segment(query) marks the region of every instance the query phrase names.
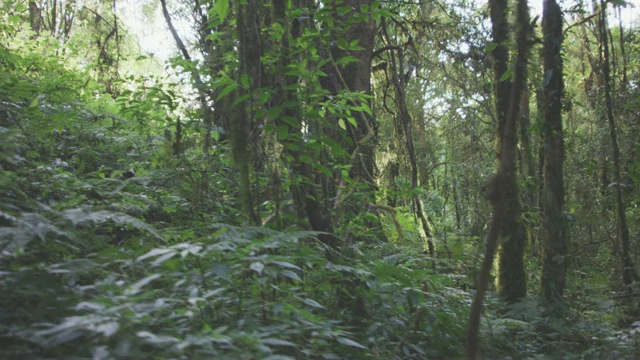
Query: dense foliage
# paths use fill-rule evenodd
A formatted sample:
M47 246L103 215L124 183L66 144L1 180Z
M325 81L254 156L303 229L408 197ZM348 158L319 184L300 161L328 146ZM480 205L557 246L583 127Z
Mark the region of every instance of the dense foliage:
M465 333L492 210L486 186L494 170L496 130L492 84L511 78L513 70L492 79L490 31L485 9L470 10L466 0L440 2L368 1L180 1L146 4L145 12L161 6L168 24L183 18L193 22L194 40L161 68L155 59L139 52L113 1L13 1L0 2L0 358L64 358L389 359L459 358L465 355ZM591 10L579 4L565 10L563 119L565 202L562 218L568 237L566 284L559 310L551 311L540 285L543 263L543 163L545 147L541 89L550 76L543 74L534 20L518 132L518 186L527 241L523 259L527 297L514 301L490 290L480 326L481 352L485 358L636 358L640 353L638 288L634 265L640 262L637 234L640 230L640 171L639 32L634 25L609 26L606 8L618 9L625 4L604 2ZM630 242L625 250L614 191L620 188ZM617 169L612 157L611 122L617 132L622 166ZM603 45L609 48L612 66L607 79L602 73ZM613 86L612 99L604 97L608 86ZM504 45L516 51L514 38Z

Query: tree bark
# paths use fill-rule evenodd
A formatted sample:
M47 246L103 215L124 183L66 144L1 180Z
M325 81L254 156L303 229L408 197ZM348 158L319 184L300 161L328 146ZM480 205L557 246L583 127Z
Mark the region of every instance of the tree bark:
M498 169L485 188L485 195L491 203L493 210L491 222L487 236L484 258L476 284L476 293L472 302L470 318L466 336L466 359L478 359L479 342L478 337L483 302L497 245L502 242L499 278L504 282L500 284L502 291L501 295L508 301L516 301L526 295L526 286L523 265L523 256L525 232L520 219L521 211L518 196L517 173L517 125L521 98L525 82L528 51L529 13L526 0L519 0L517 4L517 20L518 30L516 43L517 49L512 85L507 86L502 78L507 68L508 56L505 42L508 38L506 4L505 0L491 0L489 3L493 27L492 31L493 41L496 47L493 52L494 60L494 83L495 103L498 120L499 151ZM508 274L506 269L513 270L516 274ZM506 258L510 254L514 259Z
M312 167L301 160L304 147L302 136L302 123L298 121L299 126L293 126L291 122L282 121L282 119L302 119L299 99L297 99L294 89L299 80L297 76L286 75L285 71L293 62L289 41L289 37L296 38L300 36L300 29L295 29L286 17L287 0L273 0L273 21L280 23L283 28L287 30L280 41L280 57L277 62L277 71L269 81L273 82L274 93L272 97L273 105L281 106L283 110L280 118L276 120L276 127L287 127L289 136L279 141L283 144L283 151L293 159L290 165L294 174L302 179L301 181L294 181L291 186L291 190L294 195L293 199L299 209L304 211L311 227L315 231L321 232L318 237L320 241L330 248L329 258L333 256L332 251L338 251L338 240L333 234L333 225L327 209L327 203L320 195L316 186L312 181L314 175Z
M376 25L371 15L361 9L372 6L374 0L345 0L343 1L331 1L324 5L331 8L333 21L343 25L335 29L348 28L348 30L330 30L335 39L341 38L350 44L355 41L361 50L344 50L333 44L322 44L320 50L323 55L330 60L322 69L327 75L320 79L321 86L333 97L341 93L364 94L370 94L371 82L371 62L373 54ZM351 111L356 121L357 126L346 123L347 132L345 136L332 136L337 141L351 154L349 161L351 168L349 172L349 178L360 183L360 187L365 193L361 198L350 204L356 215L366 208L367 204L376 201L374 192L377 188L374 175L375 165L374 148L376 135L373 124L373 119L363 111ZM346 56L351 56L359 61L340 66L337 61ZM368 229L380 229L379 234L383 234L381 224L379 220L368 223ZM335 203L337 208L339 204L345 203L345 195L338 192ZM350 8L348 13L339 13L338 8ZM337 179L341 185L346 185L345 179ZM352 103L355 107L361 104Z
M260 41L259 13L257 0L249 0L245 3L239 3L237 11L237 30L239 38L239 83L243 76L248 76L250 84L248 89L238 85L237 92L238 98L248 95L247 105L238 106L231 130L231 139L234 161L239 173L241 202L245 216L257 226L261 223L253 207L253 203L251 187L250 158L251 135L253 124L253 98L255 90L261 86L262 72Z
M211 130L213 122L213 113L208 104L207 97L199 71L195 67L191 70L191 74L195 83L198 94L198 98L203 116L203 120L205 127L205 133L203 136L203 151L207 154L211 146ZM192 59L185 45L173 24L168 8L166 0L160 0L163 16L177 47L185 60L191 62Z
M403 50L401 46L388 45L387 48L391 51L390 56L390 64L391 78L394 86L395 100L397 110L396 119L399 136L404 136L404 142L409 158L411 170L411 184L412 200L416 215L420 221L424 234L428 252L431 259L433 268L435 268L436 253L431 229L429 225L428 218L424 212L418 192L418 168L412 132L413 122L412 118L407 106L406 95L406 83L404 75L402 72L404 68L404 61ZM391 38L385 28L383 30L387 43L391 43ZM397 61L393 51L398 51Z
M543 8L543 55L544 67L543 102L544 119L543 124L543 172L542 214L543 234L543 267L541 281L541 290L546 303L551 307L561 303L565 282L567 267L567 255L566 221L563 215L564 199L563 165L564 159L564 142L562 122L563 65L561 54L561 45L563 40L562 25L562 14L561 9L556 0L545 0Z
M621 249L622 281L626 291L629 291L635 276L633 264L630 253L630 237L626 215L626 209L622 194L622 189L623 183L621 172L620 150L618 143L617 132L613 110L613 101L611 93L611 80L610 69L609 48L607 32L606 2L602 0L600 2L601 9L600 13L599 30L602 43L603 53L603 58L602 71L605 95L605 103L606 115L610 132L610 138L612 147L614 180L615 181L614 192L618 222L618 226L620 231Z
M507 0L493 0L489 2L492 24L492 33L493 41L496 46L492 53L494 60L494 99L497 122L496 149L499 161L499 172L503 172L500 178L504 180L500 189L495 190L504 194L502 206L507 207L508 211L498 218L499 234L501 240L498 245L498 264L497 289L500 296L508 302L515 302L526 296L526 280L523 261L526 238L526 232L521 220L521 208L518 191L517 176L517 121L526 68L529 18L527 5L518 3L518 24L519 28L517 43L518 50L512 84L508 79L503 78L508 71L509 57L507 43L510 31L507 16Z
M29 11L30 23L31 29L36 33L34 34L39 35L42 23L42 12L36 1L29 1Z

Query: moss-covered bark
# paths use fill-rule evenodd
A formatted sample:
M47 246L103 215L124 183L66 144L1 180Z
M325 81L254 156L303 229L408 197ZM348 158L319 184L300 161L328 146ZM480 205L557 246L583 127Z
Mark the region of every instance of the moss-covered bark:
M544 3L543 14L543 47L544 71L547 80L543 86L543 110L544 114L543 131L543 190L541 199L542 209L543 235L543 270L541 280L541 288L543 296L548 305L561 302L565 283L565 278L567 267L567 242L563 217L564 195L563 167L564 157L564 143L561 110L561 100L563 89L563 67L561 53L561 46L563 38L562 29L562 15L560 7L555 0L549 0Z
M508 38L507 3L503 0L491 0L489 3L493 28L494 56L494 92L498 126L496 148L498 152L498 169L485 188L485 196L491 203L493 212L488 234L483 262L476 284L476 294L472 303L469 323L466 336L466 359L478 359L479 342L478 337L483 300L488 287L489 276L497 246L500 268L498 274L499 285L498 290L500 294L506 301L515 302L526 295L526 281L523 264L524 246L526 242L525 231L520 218L521 208L518 195L517 172L517 125L522 94L526 77L526 66L528 54L529 13L526 0L519 0L517 10L518 31L516 40L517 54L515 60L512 84L507 84L503 78L508 64L508 52L505 44Z
M498 292L502 298L509 302L514 302L526 296L526 279L523 260L526 235L521 219L522 212L518 193L517 174L517 146L518 138L516 122L519 112L520 100L524 84L527 55L529 17L526 3L518 4L518 24L519 28L517 42L518 53L515 62L516 70L513 75L513 81L509 81L511 77L506 77L509 65L508 41L510 33L507 14L507 0L494 0L489 2L492 24L492 36L495 47L492 53L494 60L494 98L497 127L496 148L499 163L500 181L493 190L499 193L501 210L494 207L494 213L503 213L496 220L499 227L498 262Z

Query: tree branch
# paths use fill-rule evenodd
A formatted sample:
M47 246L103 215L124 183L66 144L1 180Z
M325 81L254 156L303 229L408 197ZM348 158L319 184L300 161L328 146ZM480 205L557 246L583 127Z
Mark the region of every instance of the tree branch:
M168 9L167 5L166 0L160 0L162 8L163 15L174 40L179 49L186 60L191 61L191 58L186 48L172 22Z

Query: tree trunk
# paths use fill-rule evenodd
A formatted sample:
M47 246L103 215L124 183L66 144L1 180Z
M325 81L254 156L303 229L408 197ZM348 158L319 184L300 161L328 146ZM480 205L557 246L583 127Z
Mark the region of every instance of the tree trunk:
M543 86L543 109L544 113L543 130L544 145L543 150L543 191L541 200L542 204L543 244L543 267L541 281L541 290L546 303L550 306L561 304L565 281L565 277L567 269L567 241L565 229L565 220L563 215L564 197L563 169L564 155L564 143L561 112L562 108L563 78L563 67L561 53L561 45L563 40L561 8L555 0L546 0L543 6L543 55L545 80Z
M31 29L36 33L34 34L39 35L42 23L42 12L36 1L29 1L29 11L30 23Z
M526 192L524 197L526 200L526 207L536 206L536 181L535 166L531 141L530 92L526 87L523 91L521 102L521 112L519 124L519 140L522 148L519 151L519 165L521 179L525 184Z
M603 51L603 58L602 71L605 95L605 101L606 115L610 132L610 136L613 153L613 168L615 184L614 188L614 192L619 231L620 231L621 247L622 282L625 287L625 290L629 291L635 276L634 269L630 253L630 237L626 215L626 208L623 200L622 191L622 181L620 156L620 151L617 136L617 132L613 110L613 103L610 86L611 82L608 38L607 34L606 3L602 0L600 2L601 6L599 28Z
M485 188L485 195L492 205L493 212L486 243L484 258L476 284L476 293L472 302L470 318L466 336L466 359L478 359L478 336L482 306L487 289L496 246L502 241L500 265L501 295L508 301L516 301L526 295L526 285L523 267L523 256L525 233L520 217L521 211L518 196L517 173L517 125L521 98L525 82L528 50L529 14L526 0L519 0L517 8L517 21L518 29L516 45L517 49L512 86L507 86L501 79L507 68L508 58L506 43L508 26L505 0L491 0L489 3L493 27L492 31L493 41L496 46L493 52L494 60L494 81L495 103L498 119L499 152L498 169ZM514 274L507 271L512 269Z
M397 126L399 135L404 137L404 142L409 158L411 169L411 187L413 207L422 227L428 252L431 259L433 268L435 268L435 246L431 230L428 219L423 209L419 195L417 191L418 185L418 168L412 132L413 121L407 106L406 95L406 83L404 73L404 57L402 47L395 45L388 45L387 47L391 52L389 56L391 65L390 70L392 74L391 78L394 86L395 100L396 106L398 110L396 117ZM383 30L387 43L391 44L391 39L385 27ZM398 51L397 59L393 51Z
M281 38L279 44L280 50L275 73L267 77L273 89L270 105L282 108L282 112L278 118L274 119L276 128L286 128L286 136L279 139L287 158L291 158L290 163L292 173L301 180L292 182L290 189L293 195L293 200L298 211L305 214L309 222L310 227L315 231L322 232L318 236L321 241L330 248L329 257L333 258L333 252L339 251L337 239L333 234L333 225L327 207L327 203L320 194L314 181L314 172L311 166L302 160L305 148L302 136L303 134L302 123L297 119L302 119L302 112L300 108L300 101L297 97L296 86L299 80L298 76L287 75L286 70L295 60L292 54L289 38L299 38L303 30L290 23L286 15L287 5L287 0L272 0L273 23L279 23L286 35ZM295 119L295 121L283 121L283 119Z
M191 74L198 90L198 99L203 117L203 120L205 128L205 133L203 137L203 151L207 154L211 146L211 131L213 120L213 113L208 104L207 97L202 79L201 80L200 72L194 67L191 72ZM166 0L160 0L162 11L165 21L176 44L184 59L191 62L192 58L174 26L168 8Z
M373 53L376 25L370 13L360 9L372 7L373 0L345 0L343 1L332 1L325 5L330 8L334 22L342 24L339 28L345 28L349 30L330 30L334 39L343 39L349 44L356 42L361 49L357 50L344 50L334 44L323 44L324 48L320 49L324 56L331 60L321 69L328 75L320 79L321 85L332 97L342 93L361 94L370 94L371 82L371 62ZM365 193L362 197L351 202L351 208L358 214L367 208L367 203L375 203L375 166L374 147L376 134L374 130L372 117L363 111L352 111L357 126L346 123L347 132L346 136L334 136L334 140L339 141L351 156L349 162L352 167L349 172L349 178L360 183L360 187ZM378 234L383 234L380 220L372 221L368 224L368 229L379 229ZM358 60L344 65L339 65L338 61L346 56L350 56ZM336 199L334 208L338 208L340 203L345 203L345 195L338 193ZM339 13L338 8L351 9L348 13ZM337 181L343 186L346 182L342 179ZM361 105L352 101L353 106Z
M521 207L518 192L516 155L517 157L517 130L516 123L511 124L510 121L517 121L518 111L526 68L528 33L528 9L525 4L519 6L518 14L519 18L518 53L516 60L516 67L521 69L521 78L517 79L514 72L513 85L506 79L502 79L508 70L509 58L507 42L509 38L509 26L507 18L507 0L493 0L489 2L492 24L492 33L493 41L496 46L492 54L494 58L494 98L497 123L496 150L500 164L499 168L502 173L501 177L504 181L500 189L495 190L503 193L504 201L501 205L507 208L503 216L497 218L501 240L498 246L498 274L497 278L499 295L508 302L515 302L526 296L526 279L524 269L524 249L526 241L526 232L521 220ZM521 14L520 6L524 6L526 14ZM513 112L514 119L509 119L509 112ZM517 94L518 98L512 98Z
M262 77L259 31L260 30L257 0L248 0L247 3L238 3L237 29L239 37L239 82L242 83L242 77L248 76L250 82L248 89L238 86L238 97L249 95L248 105L238 106L235 119L232 125L231 141L235 165L238 169L240 180L240 194L243 211L246 217L256 225L260 223L259 219L253 207L251 187L250 161L249 150L252 142L251 135L253 120L253 98L255 90L261 86L260 81Z

